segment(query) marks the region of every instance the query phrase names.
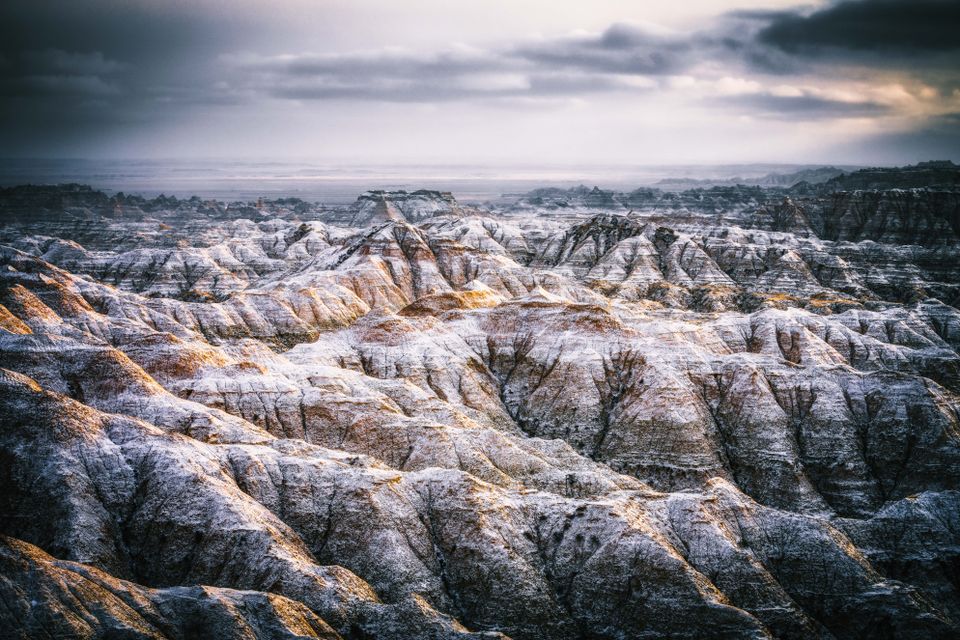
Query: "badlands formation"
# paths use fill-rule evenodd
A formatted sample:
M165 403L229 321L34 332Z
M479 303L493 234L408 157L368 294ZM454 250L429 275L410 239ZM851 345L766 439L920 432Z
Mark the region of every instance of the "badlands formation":
M513 638L519 640L593 638L957 638L960 630L960 201L955 168L923 165L899 172L851 174L789 187L712 186L673 192L540 189L507 205L467 206L440 192L369 192L351 206L327 206L290 199L245 204L105 194L77 185L0 190L0 635L4 638Z

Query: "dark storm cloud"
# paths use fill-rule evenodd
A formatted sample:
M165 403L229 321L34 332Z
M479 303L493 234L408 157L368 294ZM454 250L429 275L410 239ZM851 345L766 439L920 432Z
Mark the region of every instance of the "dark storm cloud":
M217 51L256 31L257 27L246 15L235 11L214 10L211 2L159 2L144 0L3 0L0 4L0 52L7 54L11 52L57 50L85 56L98 52L110 59L154 67L165 61L173 61L205 51ZM91 59L72 61L77 64L96 64Z
M88 75L40 75L17 78L13 83L13 89L32 95L99 97L113 96L120 93L120 88L98 76Z
M123 69L127 65L105 57L102 52L96 51L85 53L69 52L58 49L51 48L40 51L31 50L23 52L21 56L25 68L29 71L43 73L57 73L86 76L96 76L114 73Z
M105 57L101 52L82 53L65 51L58 49L47 49L40 51L23 51L10 57L4 56L4 64L0 66L0 95L24 97L58 96L62 98L77 97L95 97L116 96L121 92L114 76L127 65Z
M784 13L770 16L771 22L758 33L760 42L794 54L819 54L825 50L866 52L911 53L925 54L960 50L960 3L955 0L858 0L837 3L808 15Z
M725 31L721 38L732 63L741 62L748 69L765 74L794 75L830 72L829 69L857 68L859 74L891 71L908 75L940 88L949 90L960 85L960 3L956 0L834 0L818 10L770 11L733 11L724 15Z
M753 25L752 37L736 39L730 50L751 69L763 73L789 75L808 73L823 73L828 69L856 68L863 72L893 72L914 78L935 87L948 94L960 86L960 5L957 0L846 0L834 2L819 10L811 12L738 12L729 16Z
M218 54L252 38L259 28L255 19L246 13L224 10L224 6L210 0L197 0L193 2L158 2L151 0L3 0L0 4L0 57L9 63L0 67L0 80L26 76L96 77L119 87L127 100L150 100L158 87L198 86L212 81Z
M215 100L208 88L215 82L218 70L213 67L218 54L256 31L256 24L248 24L232 12L214 11L210 2L180 3L139 0L3 0L0 4L0 155L45 154L50 148L69 149L60 153L82 153L89 142L101 144L113 137L144 130L183 116L183 109L205 100Z

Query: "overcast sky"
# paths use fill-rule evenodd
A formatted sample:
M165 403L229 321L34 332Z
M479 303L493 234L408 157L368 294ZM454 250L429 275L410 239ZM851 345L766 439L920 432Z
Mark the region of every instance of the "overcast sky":
M481 0L4 0L0 5L0 157L162 158L203 157L310 159L349 163L612 164L791 162L890 164L937 158L960 160L960 3L956 0L815 0L805 6L779 0Z

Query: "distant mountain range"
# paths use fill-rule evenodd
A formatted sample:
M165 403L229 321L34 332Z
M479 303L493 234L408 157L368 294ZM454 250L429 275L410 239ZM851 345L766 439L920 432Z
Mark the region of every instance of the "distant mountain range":
M911 166L887 168L866 168L855 172L838 175L823 182L824 187L833 190L868 190L902 188L939 188L948 187L953 188L960 184L960 166L948 160L923 162ZM806 181L810 184L818 184L812 181Z
M736 177L725 179L709 179L667 178L657 182L655 186L667 190L681 190L717 186L731 186L738 185L776 187L791 187L799 183L820 184L848 173L857 167L840 168L833 166L824 166L803 169L788 173L772 172L759 177Z
M960 167L949 160L929 161L902 167L878 167L864 168L827 166L807 168L792 172L771 172L759 177L737 177L722 179L667 178L657 182L654 186L666 191L680 191L721 186L750 186L795 188L805 192L814 186L817 191L879 190L897 188L927 188L954 187L960 183Z

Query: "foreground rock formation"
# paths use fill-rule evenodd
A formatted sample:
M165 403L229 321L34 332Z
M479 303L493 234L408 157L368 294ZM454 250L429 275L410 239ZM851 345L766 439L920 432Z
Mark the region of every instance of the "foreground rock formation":
M4 192L8 221L0 232L0 633L3 637L290 638L954 638L960 631L960 242L949 189L807 194L727 187L706 199L684 191L667 207L664 194L542 190L506 207L468 208L442 192L366 193L351 207L325 207L292 200L231 206L199 200L113 198L74 188ZM28 220L22 211L40 202L48 213Z

